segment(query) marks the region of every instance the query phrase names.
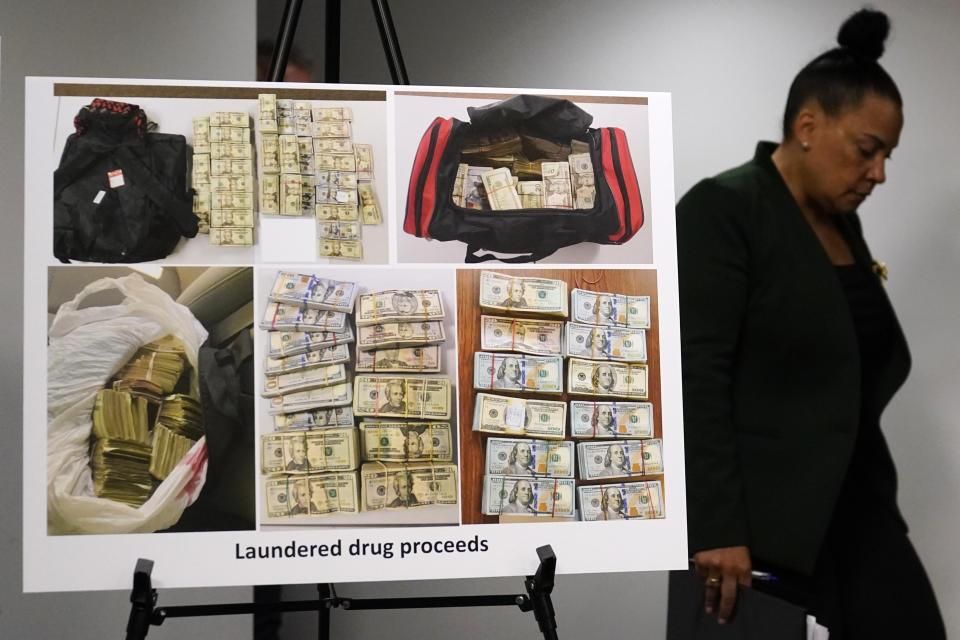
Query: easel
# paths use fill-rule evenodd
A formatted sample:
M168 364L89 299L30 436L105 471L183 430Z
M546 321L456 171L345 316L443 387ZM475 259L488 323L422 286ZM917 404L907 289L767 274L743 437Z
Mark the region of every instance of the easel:
M557 626L551 596L554 585L556 557L551 547L547 545L537 548L539 563L536 573L524 579L525 594L400 598L342 598L337 595L333 584L317 584L318 598L314 600L279 602L263 602L157 607L158 593L152 586L151 576L154 564L152 560L140 558L134 570L130 612L126 635L127 640L145 640L151 625L159 626L168 618L266 613L317 611L319 620L318 639L330 640L330 610L334 608L351 610L401 609L488 606L515 606L525 613L532 610L545 640L557 640ZM387 0L371 0L378 25L393 84L409 84ZM298 23L302 0L287 0L270 65L269 79L274 82L282 81ZM326 0L324 81L331 83L340 82L340 18L341 0Z
M133 578L133 589L131 593L131 609L126 632L126 640L144 640L151 625L160 626L167 618L246 614L262 612L319 611L318 639L330 640L330 609L339 607L345 610L404 609L423 608L489 606L517 606L522 612L533 611L541 632L546 640L557 640L555 614L551 598L554 583L556 556L548 544L537 549L540 564L535 574L524 579L525 594L396 598L339 598L332 584L318 584L318 599L314 600L267 603L239 603L156 607L158 595L150 582L154 561L140 558L137 562Z

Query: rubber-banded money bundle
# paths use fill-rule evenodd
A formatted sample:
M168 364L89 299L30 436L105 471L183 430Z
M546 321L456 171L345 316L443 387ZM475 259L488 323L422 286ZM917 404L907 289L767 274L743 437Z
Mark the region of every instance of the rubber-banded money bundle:
M433 505L456 505L458 501L457 480L457 468L455 464L432 463L396 463L370 462L362 465L360 470L361 498L361 511L376 511L384 509L403 509Z
M358 291L357 283L347 282L324 278L309 274L300 274L281 271L277 275L268 297L270 301L299 306L301 305L314 308L349 313L353 311L355 301Z
M387 290L360 295L357 302L356 323L358 327L366 326L388 322L411 322L444 320L445 314L442 298L439 290L431 289L427 290Z
M387 376L357 375L354 380L353 406L355 415L365 417L384 418L389 417L428 420L448 420L451 415L451 387L449 379L414 376Z
M575 484L573 478L555 478L491 475L485 475L484 480L482 500L482 512L487 515L501 515L505 514L572 518L574 514Z
M583 521L646 519L664 518L664 510L662 486L658 480L617 484L610 484L581 486L577 488L580 516Z
M442 462L451 462L453 458L453 442L450 422L392 421L379 421L365 420L359 425L361 452L364 461L417 462L427 461Z
M654 434L653 405L648 402L571 400L570 405L570 414L571 436L575 438L651 438Z
M541 476L573 478L576 458L574 444L570 441L550 441L534 439L500 438L491 437L487 439L485 471L487 475L527 476Z
M624 440L613 442L582 442L577 445L577 456L580 478L584 480L592 480L600 478L619 478L660 474L664 472L662 449L662 441L657 438L647 440Z
M261 469L264 474L287 473L311 473L355 470L359 463L356 428L350 427L335 427L326 429L303 431L291 431L270 433L261 435Z
M566 402L503 396L491 394L480 393L476 394L472 430L501 435L524 435L542 439L563 440L566 428Z
M358 512L357 472L321 473L319 474L278 476L266 478L264 485L265 491L265 518L273 524L292 523L306 518L327 516L342 513L354 514Z

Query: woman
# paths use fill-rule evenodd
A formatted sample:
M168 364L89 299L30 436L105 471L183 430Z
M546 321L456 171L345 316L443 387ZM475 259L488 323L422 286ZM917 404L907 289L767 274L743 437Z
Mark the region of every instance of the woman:
M753 161L696 185L677 205L677 221L690 548L696 570L706 583L706 609L723 622L730 618L739 585L750 585L752 568L778 575L777 594L807 607L836 638L945 637L943 625L930 584L909 541L896 504L896 473L879 426L880 413L907 375L910 354L862 235L856 207L885 179L885 163L898 142L903 121L901 94L878 62L889 27L885 14L864 10L851 17L839 31L839 46L817 57L796 76L787 98L782 143L760 143Z

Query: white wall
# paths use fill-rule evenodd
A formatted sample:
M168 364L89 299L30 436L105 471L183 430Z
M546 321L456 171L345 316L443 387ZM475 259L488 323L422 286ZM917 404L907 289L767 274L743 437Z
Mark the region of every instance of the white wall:
M392 8L411 81L424 84L673 90L677 193L682 193L699 179L750 158L757 138L776 139L787 86L798 68L831 44L838 25L861 4L850 0L797 3L603 0L593 2L393 0ZM938 594L950 632L960 635L960 612L950 605L960 600L960 562L951 544L960 528L960 469L950 460L960 448L960 431L953 427L960 409L956 387L960 349L955 322L960 306L954 275L960 268L960 171L955 152L960 146L955 106L960 102L960 51L954 41L960 22L960 5L950 0L905 3L883 0L873 3L890 14L895 27L883 63L898 82L905 99L906 126L884 185L861 210L872 251L891 268L888 288L914 352L913 374L884 416L884 426L901 473L900 502ZM115 0L69 4L46 0L0 7L2 61L0 193L6 227L0 245L5 294L13 301L21 295L22 163L22 79L23 73L231 79L253 77L254 8L251 1L120 3ZM20 446L0 449L4 480L0 492L10 517L0 523L3 575L12 577L0 587L0 631L12 637L53 637L59 629L73 629L77 638L117 633L127 613L126 593L20 596ZM634 575L562 577L554 594L562 637L664 636L665 576ZM429 612L333 612L333 628L342 638L388 630L392 638L463 637L536 638L532 616L504 608ZM343 81L390 81L368 2L343 2ZM0 326L9 327L0 340L0 412L14 443L19 443L21 313L14 303L0 306ZM513 592L521 589L518 579L467 582L340 586L341 595L361 596ZM171 621L151 631L150 638L186 636L241 637L250 624L241 617L216 621ZM246 599L243 590L161 593L162 603ZM320 2L306 2L301 37L320 41ZM313 615L288 616L285 638L313 635ZM275 10L260 9L260 21L278 20L283 1L272 0ZM313 588L302 587L291 596L312 598ZM206 27L219 29L214 37L198 35ZM322 74L322 57L315 56L317 75ZM267 27L268 38L276 35L276 22Z

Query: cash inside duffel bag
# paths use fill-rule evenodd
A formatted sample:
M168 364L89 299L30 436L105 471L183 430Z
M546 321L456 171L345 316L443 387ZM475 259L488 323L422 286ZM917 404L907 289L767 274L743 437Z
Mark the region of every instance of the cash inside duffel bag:
M59 166L54 175L54 256L63 262L74 260L96 262L129 263L148 261L165 257L173 251L181 237L194 237L198 230L197 218L192 212L192 191L187 188L186 141L184 136L150 132L146 114L137 105L96 99L80 110L74 120L75 132L68 137Z
M506 262L533 262L550 255L560 248L582 242L619 245L630 239L644 223L643 206L624 131L615 127L591 128L592 116L569 100L533 95L520 95L500 102L468 109L470 123L451 118L436 118L422 137L414 162L407 194L404 231L418 237L461 241L467 244L466 263L500 259L492 255L477 255L482 250L524 255L502 259Z

